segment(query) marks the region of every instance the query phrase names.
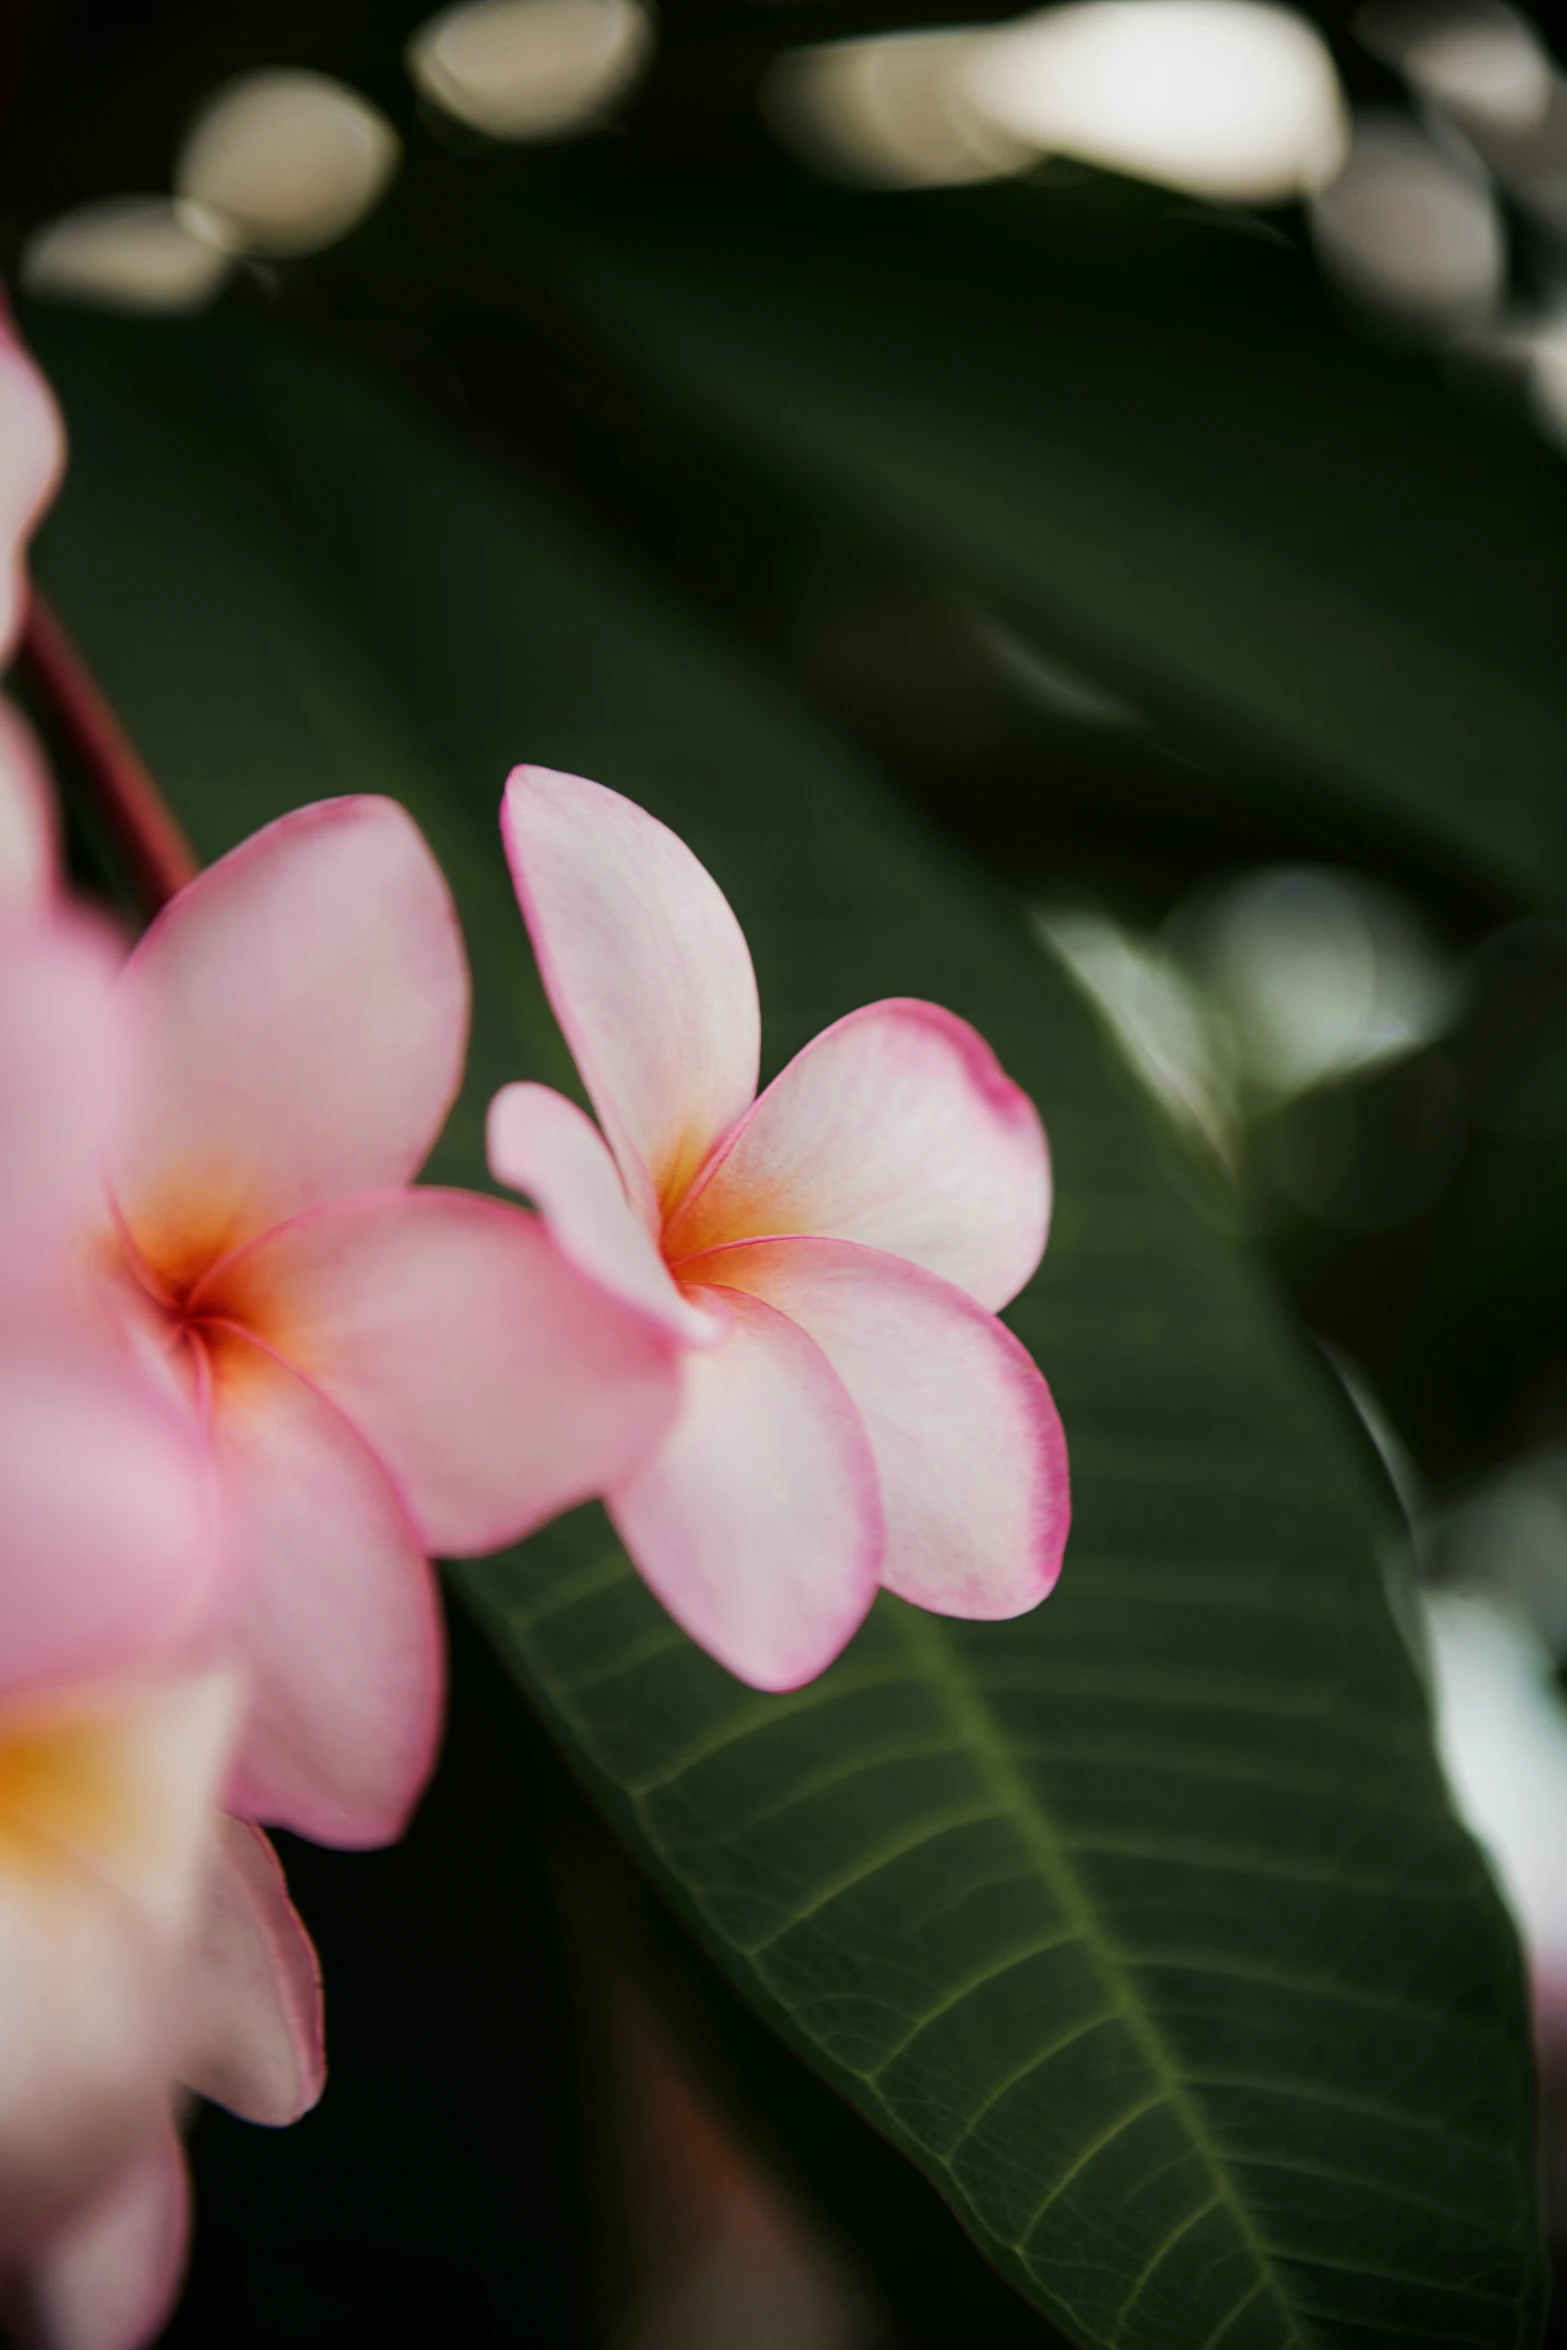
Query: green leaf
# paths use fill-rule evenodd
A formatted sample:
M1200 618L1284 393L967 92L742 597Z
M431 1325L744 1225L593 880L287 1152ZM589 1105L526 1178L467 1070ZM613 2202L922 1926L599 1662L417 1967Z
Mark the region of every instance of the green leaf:
M793 2055L736 1992L619 1844L553 1749L550 1770L536 1751L532 1757L530 1818L540 1841L562 1856L559 1880L573 1939L615 1970L647 2005L689 2080L823 2247L841 2257L847 2277L866 2294L869 2344L889 2350L1063 2350L1065 2341L985 2263L930 2183L844 2100ZM487 1657L501 1704L513 1714L511 1744L518 1747L515 1689L492 1654ZM475 1681L474 1658L467 1655L469 1693Z
M554 273L619 354L708 428L923 547L955 581L1033 615L1043 648L1128 692L1205 764L1271 797L1284 792L1427 835L1526 899L1567 895L1567 679L1560 655L1567 479L1556 453L1455 397L1427 355L1381 352L1330 310L1305 258L1278 236L1226 233L1223 218L1035 188L883 200L736 174L726 185L600 171L544 207L516 205L507 247L534 269L555 238Z
M37 322L73 427L76 470L39 553L42 572L177 803L209 848L313 791L373 787L404 792L453 866L482 982L476 1083L560 1066L494 884L493 807L504 768L520 754L589 771L635 794L688 836L731 895L755 949L773 1064L834 1016L883 992L929 994L975 1019L1044 1108L1057 1161L1058 1217L1045 1268L1014 1316L1054 1384L1072 1445L1077 1522L1059 1595L1014 1625L951 1625L884 1598L840 1664L799 1694L763 1698L731 1681L670 1626L594 1512L578 1513L513 1556L461 1571L462 1586L623 1834L749 2001L939 2186L990 2261L1078 2342L1130 2350L1308 2350L1529 2343L1538 2313L1531 2073L1518 1953L1482 1863L1452 1818L1431 1755L1425 1707L1376 1563L1382 1523L1345 1423L1242 1250L1195 1210L1078 1002L1026 942L1019 912L979 891L811 722L528 493L438 427L272 334L154 332ZM445 1170L481 1179L472 1100Z

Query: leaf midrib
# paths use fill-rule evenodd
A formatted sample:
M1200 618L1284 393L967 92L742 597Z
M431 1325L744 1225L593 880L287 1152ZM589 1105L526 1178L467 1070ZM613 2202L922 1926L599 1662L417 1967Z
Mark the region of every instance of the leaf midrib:
M981 1691L956 1655L936 1621L915 1611L898 1611L899 1630L987 1784L1001 1814L1011 1820L1055 1894L1064 1915L1106 1974L1119 2016L1210 2177L1217 2207L1225 2208L1258 2274L1258 2289L1270 2292L1286 2327L1289 2350L1311 2350L1310 2338L1301 2331L1270 2251L1239 2194L1198 2104L1194 2100L1138 1991L1133 1963L1105 1928L1079 1873L1048 1815L1012 1759ZM1256 2295L1251 2294L1228 2315L1226 2326Z

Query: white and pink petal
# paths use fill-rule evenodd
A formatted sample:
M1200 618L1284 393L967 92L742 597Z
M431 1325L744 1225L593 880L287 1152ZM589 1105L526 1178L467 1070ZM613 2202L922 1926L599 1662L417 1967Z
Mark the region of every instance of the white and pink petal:
M550 1000L618 1163L635 1210L651 1231L754 1095L759 1061L760 1019L754 972L741 928L716 883L681 840L633 802L593 782L537 767L519 767L507 782L501 828L516 890Z
M88 2202L72 2211L30 2250L6 2299L19 2337L35 2350L146 2350L162 2332L177 2300L186 2264L190 2229L190 2186L183 2148L165 2099L163 2112L148 2128L130 2156Z
M1035 1107L971 1026L935 1004L892 998L850 1013L808 1044L767 1088L671 1218L664 1236L665 1255L675 1264L723 1242L798 1233L856 1241L908 1260L960 1287L993 1311L1008 1302L1034 1273L1046 1243L1051 1201L1051 1162Z
M187 2034L177 2073L187 2087L246 2119L270 2127L288 2126L317 2103L326 2079L321 1969L312 1942L289 1897L282 1869L272 1843L253 1823L224 1814L191 1960Z
M521 1081L504 1087L491 1102L487 1123L488 1160L495 1179L532 1197L560 1248L581 1270L682 1345L709 1345L722 1335L723 1325L694 1307L670 1275L653 1237L630 1208L620 1174L599 1130L573 1102L549 1088Z
M679 1625L729 1671L758 1689L787 1690L815 1678L847 1644L874 1599L885 1536L874 1463L863 1426L845 1387L815 1343L784 1315L752 1296L733 1290L714 1302L729 1309L729 1331L720 1346L683 1357L681 1412L673 1431L643 1469L609 1495L609 1512L639 1571Z
M884 1252L841 1241L797 1238L719 1249L699 1261L703 1277L764 1300L815 1340L852 1398L874 1454L887 1530L881 1582L900 1597L942 1614L979 1619L1009 1618L1034 1607L1051 1589L1059 1572L1071 1515L1064 1433L1046 1382L1016 1336L957 1287Z
M235 1692L230 1676L204 1675L168 1682L117 1681L101 1688L6 1702L0 1722L0 2255L26 2240L57 2211L103 2185L163 2110L180 2019L183 1955L196 1912L216 1821L215 1798L235 1726Z

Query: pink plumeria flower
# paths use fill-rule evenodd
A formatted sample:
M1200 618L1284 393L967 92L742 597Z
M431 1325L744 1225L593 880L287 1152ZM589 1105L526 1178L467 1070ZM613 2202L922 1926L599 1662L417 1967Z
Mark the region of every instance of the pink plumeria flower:
M252 2118L280 2124L312 2104L321 2084L319 1985L313 1957L264 1838L216 1808L241 1719L235 1679L202 1667L223 1596L221 1540L210 1463L186 1412L81 1305L78 1258L101 1213L101 1168L123 1100L127 1038L112 941L99 925L46 898L33 920L0 927L0 2079L0 2270L27 2337L51 2350L129 2350L158 2332L183 2268L186 2195L168 2108L174 2078Z
M52 873L41 871L31 905L14 904L0 920L0 2081L0 2267L127 2162L166 2108L170 2068L188 2041L184 1973L218 1830L217 1802L239 1720L238 1686L207 1662L222 1588L211 1472L187 1418L113 1336L83 1313L75 1276L85 1235L101 1215L101 1158L112 1142L126 1042L113 943L102 928L55 899Z
M191 1396L217 1464L230 1560L242 1590L236 1642L249 1674L251 1710L230 1808L336 1845L371 1845L397 1835L428 1773L438 1730L443 1672L437 1596L427 1557L488 1552L625 1475L672 1419L675 1388L664 1337L566 1261L536 1218L488 1197L410 1186L444 1121L461 1077L468 1016L468 973L450 895L420 833L393 801L365 796L308 807L273 824L206 871L167 905L129 959L120 987L139 1039L136 1095L108 1170L121 1302Z
M249 1824L225 1818L209 1874L204 1907L186 1980L187 2009L178 2076L185 2085L242 2117L274 2128L293 2122L316 2103L324 2081L321 1985L314 1949L288 1898L280 1866L266 1838ZM175 2113L165 2103L119 2166L95 2192L56 2217L15 2265L2 2291L6 2312L35 2350L139 2350L163 2332L183 2282L190 2232L190 2184Z
M660 1448L612 1487L607 1505L634 1561L677 1622L733 1673L762 1689L789 1689L818 1675L854 1633L880 1584L919 1606L957 1616L1001 1619L1033 1607L1056 1579L1068 1526L1067 1454L1053 1401L1030 1356L994 1315L1028 1281L1044 1250L1051 1194L1046 1141L1033 1108L969 1025L932 1004L902 999L870 1004L825 1031L756 1099L760 1026L755 976L738 922L712 879L675 835L624 798L585 780L523 767L508 782L502 825L513 878L547 990L604 1131L557 1093L530 1083L504 1088L490 1109L490 1160L497 1178L531 1195L578 1264L662 1326L682 1349L681 1417Z
M125 1107L133 1039L117 986L121 942L60 891L52 791L40 747L15 707L0 697L0 2080L0 2286L24 2335L47 2350L135 2350L162 2329L183 2265L187 2191L169 2106L174 2078L262 2122L286 2123L316 2100L323 2078L319 1970L264 1836L217 1809L242 1714L238 1679L208 1662L222 1592L220 1539L210 1465L185 1413L88 1304L81 1275L102 1215L102 1170ZM14 341L0 300L0 664L10 655L24 603L23 546L60 472L64 439L49 390Z

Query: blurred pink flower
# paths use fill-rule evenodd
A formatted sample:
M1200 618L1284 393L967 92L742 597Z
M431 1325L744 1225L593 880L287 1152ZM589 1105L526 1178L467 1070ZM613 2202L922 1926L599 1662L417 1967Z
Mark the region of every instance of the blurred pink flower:
M438 1607L426 1555L487 1552L624 1476L673 1418L675 1394L667 1340L567 1261L537 1220L501 1202L456 1191L410 1188L457 1092L466 1039L469 982L455 915L440 872L411 820L391 801L366 796L309 807L270 826L202 874L167 905L131 955L120 986L138 1046L135 1096L109 1163L118 1289L129 1319L196 1407L217 1468L251 1702L230 1808L338 1845L369 1845L396 1836L428 1773L438 1729L442 1679Z
M134 2350L162 2327L183 2267L185 2187L169 2106L175 2076L259 2121L290 2121L320 2094L322 2059L318 1970L265 1837L216 1808L243 1710L238 1677L212 1665L223 1561L211 1464L182 1400L93 1303L102 1251L103 1171L132 1091L132 1027L118 987L122 942L59 890L52 797L42 752L18 712L0 698L0 2289L27 2338L55 2350ZM58 471L62 441L52 399L11 335L0 303L0 664L12 650L23 593L21 544Z
M55 856L54 821L47 771L41 750L26 720L8 699L0 694L0 921L18 911L34 911L45 902L54 884Z
M182 1977L184 2025L175 2069L183 2084L244 2118L275 2128L295 2121L317 2101L325 2078L321 1988L316 1954L292 1905L275 1854L263 1833L246 1823L226 1817L212 1855L190 1961ZM179 2292L188 2246L191 2195L176 2115L165 2099L125 2158L92 2192L57 2214L14 2266L2 2292L8 2315L37 2350L139 2350L162 2330Z
M56 488L64 462L64 432L53 394L14 334L4 298L0 292L0 669L9 659L19 633L26 597L23 557L27 539Z
M239 1718L237 1685L207 1662L221 1582L210 1470L186 1415L83 1304L80 1254L101 1217L101 1167L122 1098L124 1027L116 990L117 955L107 930L56 899L46 834L29 883L0 905L0 2085L0 2267L126 2162L166 2108L169 2072L187 2031L183 1973L219 1818L215 1807ZM0 831L11 782L0 767Z
M0 673L10 661L22 625L27 594L24 560L27 539L56 488L64 460L64 431L52 393L13 333L3 297L0 293ZM9 702L0 696L0 918L19 907L32 908L47 894L53 876L53 821L47 777L41 753L25 721Z
M160 2115L183 2035L183 1971L217 1823L215 1799L237 1718L237 1690L231 1676L212 1672L168 1678L126 1672L109 1682L7 1694L0 1701L0 2203L0 2257L13 2254L58 2213L111 2176Z
M994 1316L1035 1271L1046 1239L1051 1183L1045 1138L1033 1108L969 1025L931 1004L895 998L848 1015L809 1044L758 1099L759 999L743 933L711 877L673 834L620 795L576 778L524 767L508 783L502 824L515 885L548 992L604 1131L546 1087L514 1084L495 1097L488 1127L493 1173L533 1198L574 1260L682 1346L681 1417L661 1448L612 1487L608 1507L635 1561L676 1620L731 1671L760 1688L789 1689L819 1674L856 1630L880 1584L942 1614L998 1619L1027 1610L1051 1589L1070 1515L1065 1444L1047 1385L1018 1341Z
M114 942L103 927L56 898L46 860L27 904L0 909L0 2075L0 2278L27 2337L53 2350L132 2350L160 2330L183 2270L186 2194L168 2107L173 2077L260 2121L287 2122L316 2098L322 2078L318 1987L313 1958L264 1838L216 1808L242 1712L236 1677L192 1666L209 1650L223 1585L211 1465L185 1408L89 1307L82 1260L102 1222L102 1168L126 1094L127 1027Z

